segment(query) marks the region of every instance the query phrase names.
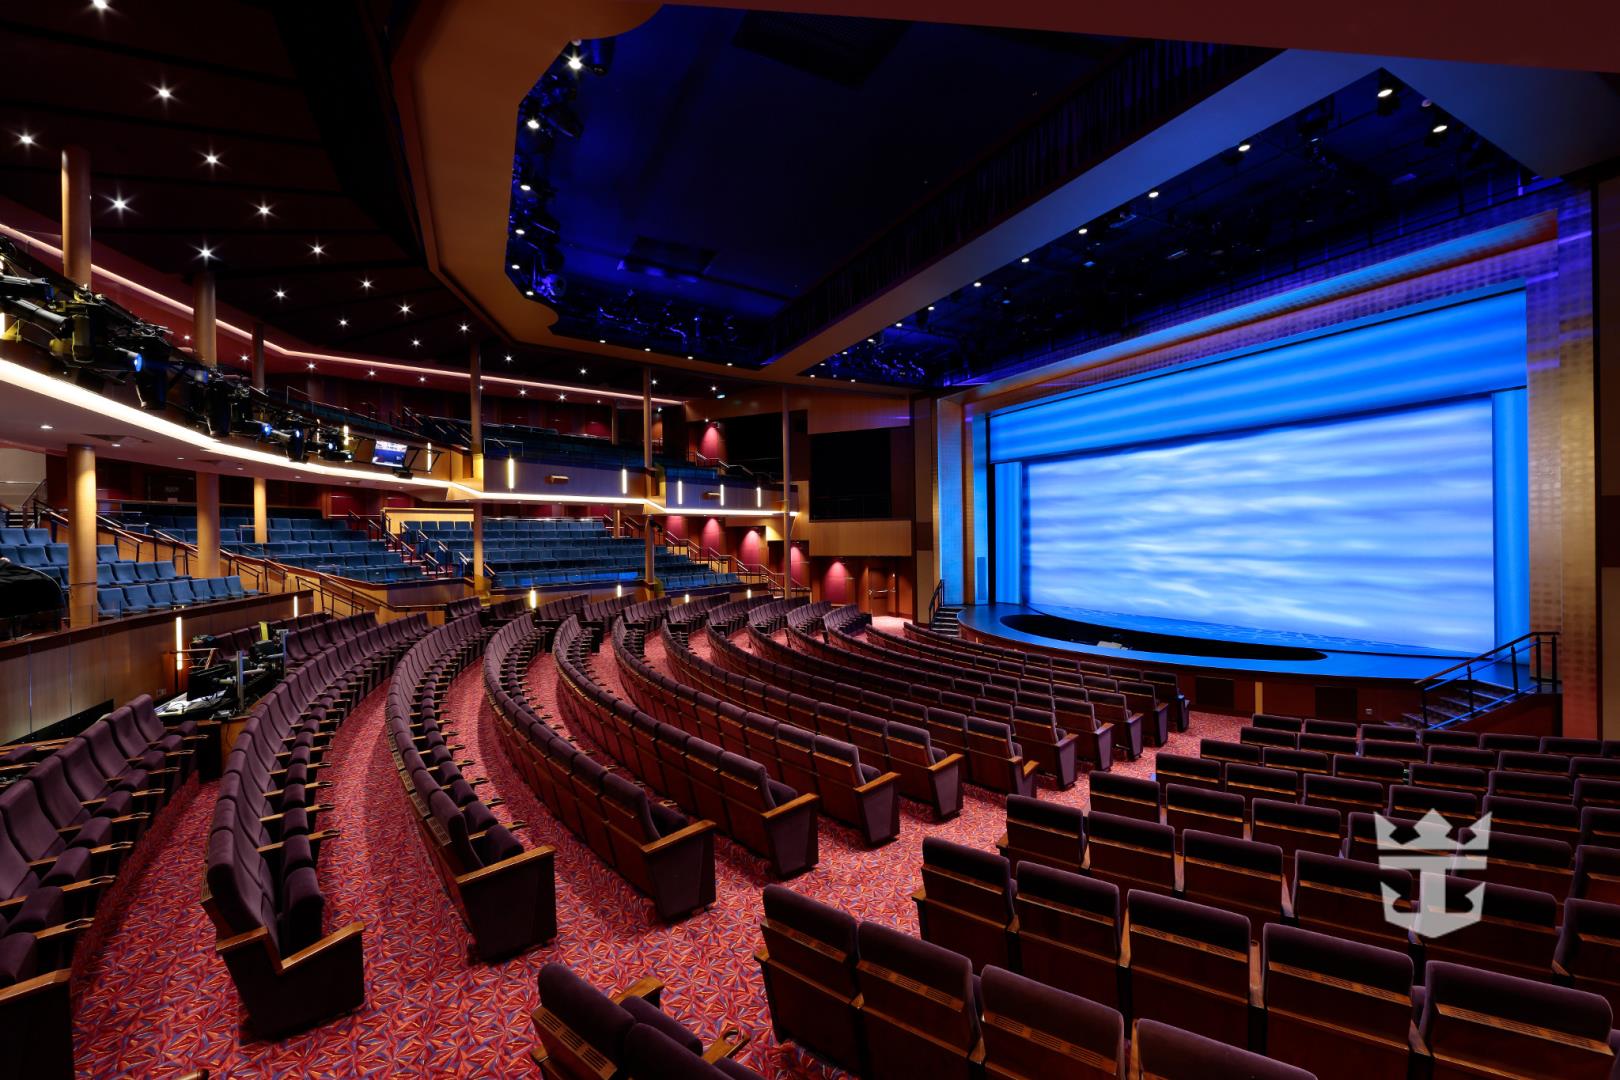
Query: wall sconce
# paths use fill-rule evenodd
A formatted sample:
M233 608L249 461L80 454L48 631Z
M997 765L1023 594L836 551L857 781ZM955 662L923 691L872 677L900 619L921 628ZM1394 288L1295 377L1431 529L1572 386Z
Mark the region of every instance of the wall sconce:
M177 615L174 620L175 640L175 669L178 673L184 669L184 646L183 617Z
M621 495L628 495L628 468L621 468Z
M509 456L506 460L506 486L509 491L515 489L515 459Z

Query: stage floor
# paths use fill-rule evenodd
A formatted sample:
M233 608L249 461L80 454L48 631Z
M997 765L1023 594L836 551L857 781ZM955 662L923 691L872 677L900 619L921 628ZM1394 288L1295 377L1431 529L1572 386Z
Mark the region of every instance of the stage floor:
M1464 654L1392 644L1172 620L1074 608L1037 609L1020 605L995 604L962 608L959 623L981 636L1095 657L1102 661L1131 662L1215 671L1361 680L1376 679L1409 682L1431 676L1469 657ZM1501 669L1480 676L1512 679L1511 669L1501 664Z

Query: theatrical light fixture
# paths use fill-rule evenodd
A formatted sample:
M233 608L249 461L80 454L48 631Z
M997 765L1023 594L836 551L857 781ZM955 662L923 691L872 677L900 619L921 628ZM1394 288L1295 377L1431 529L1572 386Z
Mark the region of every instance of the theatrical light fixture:
M1087 235L1089 231L1087 227L1081 227L1077 230L1077 234L1082 236Z
M348 321L346 317L341 317L338 321L340 328L344 328L348 326Z
M401 303L399 306L399 311L401 315L407 315L412 311L411 306L407 303Z
M1381 72L1379 78L1376 94L1377 99L1386 99L1395 94L1399 85L1394 77L1385 72Z
M1237 147L1237 151L1240 153L1248 153L1252 148L1252 144L1246 141L1241 143Z
M1029 256L1021 257L1020 262L1022 264L1027 264L1031 261Z
M1160 195L1160 191L1156 190L1150 190L1147 194L1148 199L1157 199Z
M981 288L983 284L982 281L976 281L972 284L974 288Z
M110 207L114 212L122 213L128 209L131 202L120 194L119 195L109 196Z
M198 256L205 262L211 260L214 256L214 250L209 246L205 244L197 248Z
M267 203L260 203L255 208L256 213L262 218L267 218L272 215L273 207Z
M33 133L25 132L19 133L17 137L19 144L25 147L31 147L35 145L36 139Z
M572 71L578 72L584 68L584 63L580 56L577 54L570 54L566 62L566 66Z

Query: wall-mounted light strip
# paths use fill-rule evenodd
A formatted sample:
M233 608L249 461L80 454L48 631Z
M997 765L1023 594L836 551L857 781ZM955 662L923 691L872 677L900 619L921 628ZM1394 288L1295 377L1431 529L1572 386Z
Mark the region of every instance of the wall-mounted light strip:
M183 617L178 615L174 618L175 644L175 669L177 673L183 671L185 658L184 647Z
M684 481L678 479L677 486L676 502L678 505L684 503Z
M509 491L514 490L516 485L516 479L515 458L508 456L506 460L506 486Z
M621 468L621 495L628 495L628 468Z

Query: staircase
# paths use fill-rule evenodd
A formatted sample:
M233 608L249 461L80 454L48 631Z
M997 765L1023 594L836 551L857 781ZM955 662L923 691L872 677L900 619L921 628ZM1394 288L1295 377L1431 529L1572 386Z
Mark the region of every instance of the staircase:
M942 605L933 614L929 623L929 629L944 636L960 637L959 615L962 608Z
M1418 682L1421 699L1419 711L1403 713L1402 722L1418 728L1441 728L1460 724L1528 696L1560 693L1561 687L1558 672L1556 632L1533 631Z

